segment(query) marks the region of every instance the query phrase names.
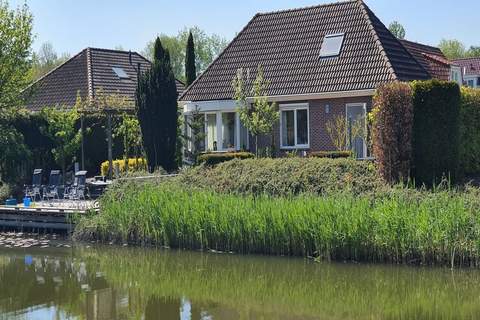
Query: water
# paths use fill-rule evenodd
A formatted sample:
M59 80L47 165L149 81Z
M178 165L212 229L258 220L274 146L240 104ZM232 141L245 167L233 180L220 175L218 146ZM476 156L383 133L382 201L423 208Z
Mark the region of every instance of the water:
M0 249L0 319L242 319L476 319L480 317L480 271L471 269L451 271L447 269L373 265L317 263L301 259L230 255L153 249L75 246L71 248L56 248Z

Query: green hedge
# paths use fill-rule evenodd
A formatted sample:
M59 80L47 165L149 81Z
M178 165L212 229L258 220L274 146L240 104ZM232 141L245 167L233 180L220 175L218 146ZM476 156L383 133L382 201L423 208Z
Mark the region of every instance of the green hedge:
M307 155L310 157L317 158L328 158L332 159L345 158L349 158L353 157L353 152L351 151L319 151L315 152L311 152Z
M349 159L305 158L280 158L276 159L264 158L257 159L235 160L225 162L213 167L205 166L200 166L188 169L180 174L177 179L186 186L209 187L218 192L242 194L267 194L273 196L286 196L307 193L318 195L336 192L350 191L356 194L376 191L385 186L377 174L374 163Z
M472 176L480 175L480 90L464 87L462 90L460 109L460 140L459 142L460 166L462 173L468 176L474 175Z
M458 84L451 82L446 82L435 80L417 81L412 83L414 112L413 135L413 165L412 172L417 184L423 183L429 185L437 183L444 177L450 177L454 182L457 175L459 154L459 128L460 90Z
M255 158L254 154L247 152L227 152L225 153L204 153L198 156L198 163L203 163L210 166L235 159L246 159Z

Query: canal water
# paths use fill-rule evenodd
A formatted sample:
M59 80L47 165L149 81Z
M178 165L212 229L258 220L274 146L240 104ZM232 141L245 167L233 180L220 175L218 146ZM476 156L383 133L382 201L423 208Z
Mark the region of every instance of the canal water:
M480 319L480 272L474 269L450 270L445 268L413 267L382 265L319 263L303 259L251 256L123 247L72 245L72 247L49 248L0 248L0 319L7 319L235 319Z

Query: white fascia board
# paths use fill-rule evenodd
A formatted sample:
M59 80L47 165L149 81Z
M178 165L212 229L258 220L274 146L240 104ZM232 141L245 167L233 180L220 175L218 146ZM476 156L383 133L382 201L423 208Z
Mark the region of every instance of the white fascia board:
M227 111L235 111L237 106L235 100L212 100L210 101L194 101L184 102L183 107L184 113L189 113L197 110L200 112L204 112Z
M357 97L374 96L376 89L366 89L363 90L331 92L303 94L289 95L285 95L267 96L268 101L275 102L304 101L312 100L331 99L340 98ZM183 102L184 113L188 113L193 111L197 108L199 112L222 111L236 111L236 100L212 100L210 101L193 101ZM246 99L249 103L253 101L253 96Z

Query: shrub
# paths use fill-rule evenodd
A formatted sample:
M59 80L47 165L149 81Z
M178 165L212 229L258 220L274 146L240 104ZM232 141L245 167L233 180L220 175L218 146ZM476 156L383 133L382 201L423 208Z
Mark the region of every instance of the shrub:
M235 160L222 163L214 167L200 166L186 170L176 178L186 186L209 187L216 191L224 193L249 194L257 195L264 194L275 196L286 196L307 193L318 195L331 193L339 191L350 191L356 194L367 192L373 192L382 188L383 184L377 173L373 163L348 159L290 158L280 158L276 159L264 158L257 159Z
M318 151L314 152L310 152L308 155L309 157L318 158L328 158L332 159L345 158L349 158L353 157L353 152L351 151Z
M480 90L463 87L461 92L460 119L459 158L459 166L462 170L462 173L468 175L480 175Z
M139 171L146 171L147 169L146 160L142 158L131 158L127 160L128 166L128 170L126 170L125 162L126 161L122 159L113 161L113 172L115 172L115 169L118 165L118 169L121 173ZM109 167L109 161L107 160L108 161L104 161L101 165L100 171L103 176L107 176L108 175Z
M372 123L373 153L376 159L380 175L387 181L392 183L408 179L410 169L412 153L412 135L413 117L412 94L411 88L408 84L399 82L392 82L380 86L373 100L373 109L369 116Z
M248 159L253 158L256 156L254 154L247 152L228 152L226 153L204 153L200 155L199 154L198 161L200 163L204 163L211 166L214 165L227 161L229 161L235 159Z
M413 162L412 171L417 183L423 183L431 185L440 181L444 176L451 178L455 182L458 166L458 153L460 90L457 84L452 82L446 82L435 80L417 81L412 83L413 95L414 116L413 131Z

